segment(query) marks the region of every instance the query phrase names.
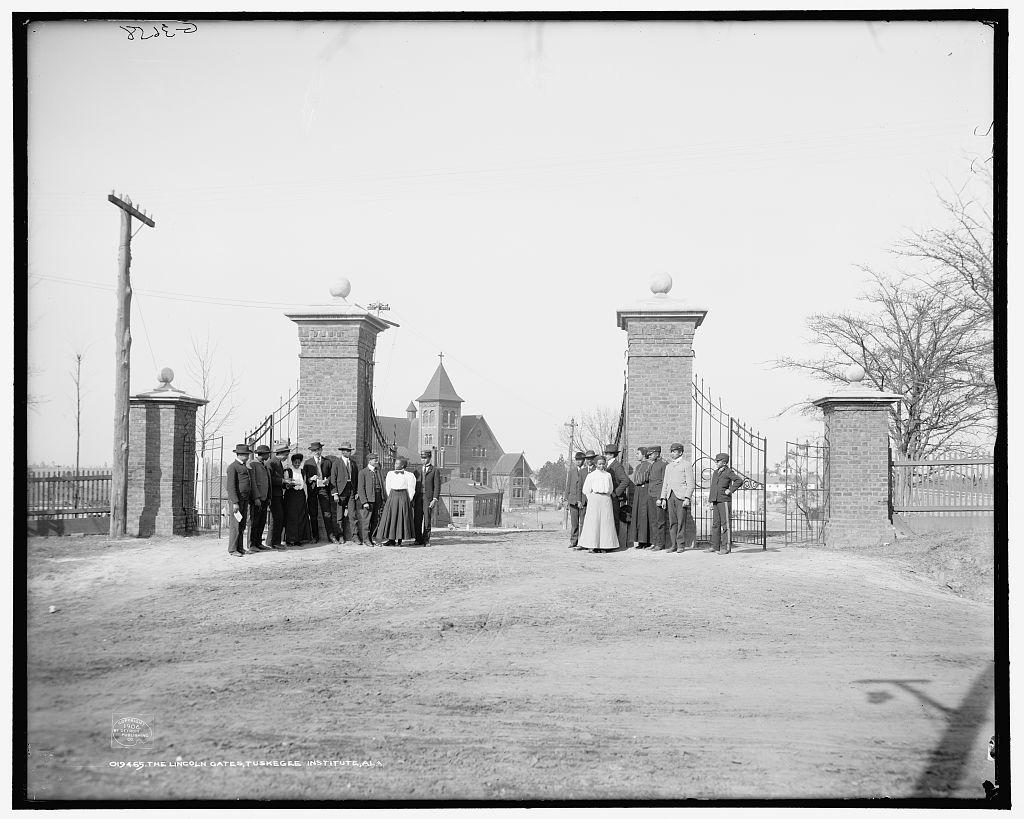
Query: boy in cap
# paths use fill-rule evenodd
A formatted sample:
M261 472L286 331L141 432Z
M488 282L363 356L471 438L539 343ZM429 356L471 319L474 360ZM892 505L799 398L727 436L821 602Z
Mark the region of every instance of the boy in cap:
M573 549L577 547L583 515L585 514L585 497L582 491L583 484L588 472L584 462L587 454L577 451L574 456L574 464L568 467L568 476L566 496L570 520L570 539L569 548Z
M289 442L279 441L275 443L273 456L267 463L267 468L270 479L271 487L270 510L271 524L269 545L273 548L281 550L285 549L282 538L284 527L284 517L283 500L285 476L284 470L285 466L284 460L290 451Z
M432 450L424 448L421 452L421 468L412 470L416 478L416 485L413 508L414 516L414 528L417 535L416 543L422 545L429 545L432 527L433 514L441 495L442 476L438 469L432 464Z
M335 524L342 543L358 539L361 545L362 537L356 516L356 502L358 470L351 456L352 444L344 441L338 448L340 454L331 459L331 488L333 498L337 506Z
M708 498L713 510L711 527L710 544L705 551L723 555L731 553L731 495L743 485L743 478L729 466L730 456L726 453L719 453L715 458L717 468L711 478ZM726 540L723 545L723 528Z
M252 499L253 505L249 533L249 544L250 550L270 550L262 542L269 508L271 493L271 480L266 464L271 452L270 447L260 444L256 449L256 460L249 462L252 485Z
M684 552L686 547L686 524L690 511L691 499L694 488L691 465L684 455L684 446L680 443L673 443L670 447L670 454L672 458L665 470L659 504L663 510L667 509L669 523L668 552ZM651 551L661 551L660 546L652 546Z
M228 555L240 557L250 552L244 546L244 536L252 493L251 473L246 465L250 455L248 444L237 444L234 450L235 460L227 467L225 475L226 491L229 504L228 515Z

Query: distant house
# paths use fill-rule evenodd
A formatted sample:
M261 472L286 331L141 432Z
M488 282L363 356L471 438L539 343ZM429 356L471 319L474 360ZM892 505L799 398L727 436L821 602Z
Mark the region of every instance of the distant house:
M434 526L447 526L450 522L456 526L493 527L501 525L502 491L461 478L451 478L442 484L440 503L436 512Z
M491 479L491 486L504 492L507 507L512 508L527 505L536 501L536 485L532 479L532 470L526 460L524 453L507 453L501 456L495 465Z

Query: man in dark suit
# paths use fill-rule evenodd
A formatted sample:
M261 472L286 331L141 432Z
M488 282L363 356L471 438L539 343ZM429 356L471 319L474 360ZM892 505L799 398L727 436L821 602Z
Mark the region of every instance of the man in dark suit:
M613 483L612 500L612 508L616 521L620 549L625 547L626 525L624 521L621 507L626 500L627 491L630 485L629 479L624 467L618 457L619 449L614 443L610 443L605 446L604 451L607 460L606 468L612 478Z
M569 465L566 498L570 521L570 538L569 549L577 548L585 502L582 490L583 484L588 473L587 469L584 464L585 452L576 452L574 456L574 464Z
M332 459L331 490L336 506L336 527L342 542L358 539L362 544L362 537L357 518L356 502L358 470L351 457L352 447L349 442L345 442L338 448L340 454Z
M235 447L235 460L227 467L225 476L226 492L229 504L228 515L228 555L240 557L251 552L244 545L244 535L251 503L252 493L251 473L246 464L250 456L250 450L247 444L240 444Z
M308 505L313 541L320 542L319 526L322 522L328 542L337 542L331 508L331 498L330 493L332 460L322 455L322 444L318 441L313 441L309 447L311 455L303 465L302 470L307 486Z
M385 479L379 464L379 457L375 454L370 454L367 459L367 467L360 470L357 485L357 492L360 509L360 533L364 544L375 546L374 534L378 524L385 500Z
M275 443L273 456L267 463L267 469L270 477L271 489L270 507L271 525L269 546L281 550L285 549L282 539L284 524L283 499L284 485L284 459L290 451L289 442L279 441Z
M442 482L442 474L432 463L432 450L424 449L421 453L421 468L412 470L416 477L416 484L414 502L414 529L417 534L416 542L421 545L429 545L434 511L440 499Z
M658 551L665 548L666 522L666 513L659 503L663 488L666 468L666 462L660 458L662 449L660 445L648 447L647 460L650 465L648 473L648 496L647 501L652 539L651 545L652 551Z
M259 551L270 549L262 543L271 497L271 478L266 463L271 453L270 446L260 445L256 449L256 459L248 464L251 472L253 505L249 535L249 549Z
M710 539L710 545L705 551L720 554L731 554L731 495L743 485L743 478L729 466L729 454L719 453L716 457L716 470L710 480L708 500L713 510ZM723 527L725 543L723 543Z

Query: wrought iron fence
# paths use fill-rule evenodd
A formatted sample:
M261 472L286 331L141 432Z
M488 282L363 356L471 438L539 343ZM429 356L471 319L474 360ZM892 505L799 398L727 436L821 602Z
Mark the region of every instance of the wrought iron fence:
M107 469L59 470L33 470L28 473L27 504L27 514L29 518L61 519L110 515L111 471Z
M891 511L897 513L910 513L940 517L979 516L991 515L995 508L994 458L957 458L933 460L905 460L893 459L891 463Z
M371 449L376 451L380 458L381 466L387 471L393 469L397 454L398 446L396 437L389 443L381 427L372 399L371 398L369 409L372 437L372 445Z
M829 500L828 483L828 446L825 441L786 441L785 470L785 480L783 498L786 526L785 541L787 545L801 543L822 543L828 515Z
M198 441L190 433L180 439L179 451L183 460L181 494L184 510L184 530L189 533L216 531L219 539L223 533L223 512L225 508L224 487L224 436Z
M279 399L279 406L270 413L260 422L245 434L244 441L252 448L261 444L272 447L276 440L287 440L291 443L297 435L297 411L299 403L299 385L297 381L294 390L285 397Z

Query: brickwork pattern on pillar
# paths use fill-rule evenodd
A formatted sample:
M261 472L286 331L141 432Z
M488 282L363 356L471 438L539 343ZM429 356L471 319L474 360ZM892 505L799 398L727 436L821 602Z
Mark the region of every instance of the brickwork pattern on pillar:
M628 325L627 353L628 357L628 403L625 442L631 450L643 445L660 444L666 457L671 443L678 441L686 446L686 457L692 461L692 409L693 345L696 323L693 319L631 318Z
M888 411L885 405L866 406L837 403L826 407L824 417L826 438L829 446L828 459L829 517L826 528L826 544L840 547L872 545L890 539L892 530L889 515Z

